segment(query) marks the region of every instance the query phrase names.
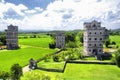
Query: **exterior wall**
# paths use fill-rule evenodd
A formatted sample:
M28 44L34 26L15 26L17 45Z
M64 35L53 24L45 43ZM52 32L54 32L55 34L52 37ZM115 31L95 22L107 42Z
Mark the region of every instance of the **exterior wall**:
M88 23L84 23L84 50L85 54L90 55L96 55L102 53L103 53L103 40L104 42L105 38L106 33L105 35L106 31L105 33L106 29L103 27L101 27L101 23L94 20L94 21Z
M7 49L17 49L18 47L18 26L15 26L11 25L7 27L9 28L6 30L6 35L7 33L6 37L6 41Z
M56 47L59 48L65 48L65 34L63 33L56 33Z

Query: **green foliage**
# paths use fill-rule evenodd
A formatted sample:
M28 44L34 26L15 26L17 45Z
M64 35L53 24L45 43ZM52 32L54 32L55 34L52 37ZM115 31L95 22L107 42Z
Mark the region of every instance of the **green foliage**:
M115 57L117 66L120 67L120 49L118 49L116 53L116 56Z
M59 56L60 55L56 54L54 55L53 56L53 61L58 62L59 62Z
M51 77L45 74L40 73L36 73L32 71L32 72L27 73L27 74L22 77L21 76L21 80L51 80Z
M71 42L69 41L75 42L76 38L76 34L72 32L66 32L65 37L65 39L66 43Z
M21 77L21 80L42 80L41 78L42 74L47 74L45 75L50 76L51 80L119 80L120 78L120 69L117 67L113 65L106 65L90 64L89 65L83 64L72 64L72 63L70 64L68 63L64 72L65 73L50 72L45 71L41 70L36 70L25 73L24 76ZM36 79L36 77L37 77L40 76L39 79ZM29 79L32 77L33 77L33 79ZM104 75L101 75L102 74Z
M114 36L115 35L120 35L120 31L112 31L111 30L110 35Z
M19 63L22 67L26 65L26 63L27 65L30 58L34 58L36 60L46 55L47 54L55 52L57 50L51 49L49 49L49 42L53 41L52 40L51 37L45 35L41 35L41 38L32 38L22 39L24 38L19 39L19 44L21 48L17 50L0 50L0 70L4 71L8 71L9 72L11 65L13 65L15 63ZM20 36L25 36L21 34Z
M22 68L19 64L14 64L13 66L12 64L11 71L11 76L12 80L20 80L20 77L23 75Z
M7 79L11 76L10 75L9 73L4 71L0 71L0 79L6 80Z
M0 36L0 43L1 41L3 45L6 45L6 37L7 36L4 35Z
M0 46L3 45L2 41L1 43L0 41Z
M55 49L56 45L55 42L51 42L50 44L49 42L49 48L51 49Z
M82 44L84 41L83 39L84 35L83 37L83 32L81 30L77 35L79 38L79 40Z
M116 42L114 41L113 40L111 44L113 45L116 45Z
M66 45L66 47L71 48L76 48L77 46L75 42L73 42L69 41Z
M105 45L108 49L108 45L110 45L110 40L107 40L105 41Z
M115 42L116 44L116 48L119 47L120 47L120 36L114 35L116 36L110 36L110 40Z

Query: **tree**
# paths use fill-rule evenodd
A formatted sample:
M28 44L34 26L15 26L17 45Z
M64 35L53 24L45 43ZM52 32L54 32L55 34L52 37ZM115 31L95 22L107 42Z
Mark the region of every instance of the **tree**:
M112 45L116 45L116 42L112 41Z
M49 48L51 49L55 49L56 44L54 43L56 42L53 42L49 43Z
M78 35L80 42L83 43L84 41L83 39L84 35L83 37L83 32L81 31L76 35Z
M9 78L10 76L10 74L8 72L0 71L0 79L5 80Z
M14 64L13 66L12 64L11 71L11 76L12 80L20 80L21 75L22 77L23 72L22 71L22 67L18 64Z
M120 49L118 49L115 56L116 63L119 68L120 66Z
M0 41L4 44L2 45L6 45L6 37L7 36L4 35L0 36Z
M0 46L3 45L3 44L0 40Z
M69 41L75 42L76 38L76 34L71 32L67 32L65 35L65 39L66 43L71 42Z
M110 45L110 40L107 40L105 41L105 45L108 49L108 45Z
M53 61L58 62L59 62L59 55L55 54L54 56L53 54Z
M80 42L83 43L84 41L83 36L84 35L80 36Z
M70 42L72 41L68 42L66 46L70 48L74 48L77 47L76 43L74 42Z

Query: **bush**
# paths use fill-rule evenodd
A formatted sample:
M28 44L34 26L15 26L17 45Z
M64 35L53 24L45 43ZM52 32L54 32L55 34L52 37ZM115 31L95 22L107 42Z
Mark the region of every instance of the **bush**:
M53 43L49 43L49 48L51 49L55 49L55 44L56 46L55 42L51 42Z
M71 42L71 41L67 43L67 47L70 48L76 48L77 46L75 42Z
M119 68L120 66L120 49L119 49L114 53L116 53L115 58L116 64Z
M59 55L53 55L53 61L58 62L59 62Z
M3 45L2 41L1 43L0 41L0 46Z
M9 78L10 76L10 74L8 72L0 71L0 79L5 80Z
M20 80L21 75L22 77L23 72L22 71L22 67L18 64L14 64L13 66L12 64L11 71L11 76L12 80Z
M116 64L119 68L120 66L120 54L117 54L115 58L116 60Z

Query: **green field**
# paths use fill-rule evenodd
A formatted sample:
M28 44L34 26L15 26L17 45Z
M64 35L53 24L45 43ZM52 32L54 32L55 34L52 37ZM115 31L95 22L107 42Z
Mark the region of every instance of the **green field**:
M120 36L110 36L110 40L113 41L117 42L116 43L116 46L117 44L120 48Z
M57 50L51 49L48 48L49 43L51 40L52 39L48 36L49 37L37 38L33 38L23 39L19 39L19 43L21 44L19 44L21 48L17 50L0 50L0 71L9 71L11 66L16 63L18 63L22 66L26 66L24 65L28 64L29 59L32 58L36 60L46 55L47 54L49 54L54 52Z
M43 71L39 70L35 70L30 72L25 73L23 77L22 76L21 80L30 80L32 78L38 80L37 77L41 78L40 77L40 75L48 75L51 79L52 80L120 80L120 70L117 66L107 65L102 65L86 64L67 64L66 68L64 73L50 72Z
M23 45L26 45L38 47L48 48L49 43L52 41L51 37L49 36L42 36L42 38L31 38L23 39L19 39L19 43L21 47L21 43Z
M51 79L52 80L120 80L120 67L119 69L116 65L112 66L114 65L105 65L89 64L67 64L66 68L64 73L50 72L39 70L34 70L30 72L25 73L23 77L22 76L21 80L25 80L36 79L36 80L40 78L42 74L43 75L46 75L50 77ZM53 62L53 64L49 62L42 62L37 65L48 68L60 68L61 66L62 65L57 65L59 64ZM113 41L115 41L118 46L120 47L120 36L110 36L111 43ZM94 61L94 58L93 59Z

